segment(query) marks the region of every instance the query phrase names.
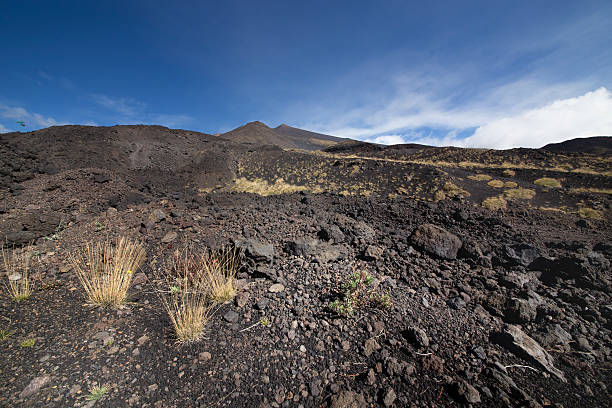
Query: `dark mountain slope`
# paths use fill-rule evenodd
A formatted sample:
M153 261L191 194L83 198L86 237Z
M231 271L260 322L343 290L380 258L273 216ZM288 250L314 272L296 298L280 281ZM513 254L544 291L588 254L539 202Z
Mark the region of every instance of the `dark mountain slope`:
M286 149L319 150L343 141L348 139L340 138L308 131L288 126L283 124L275 128L271 128L259 121L255 121L246 124L229 132L219 135L219 137L238 143L273 145Z
M586 153L600 155L612 155L612 136L594 136L596 137L581 138L577 138L558 143L553 143L545 145L540 149L552 152L561 153Z

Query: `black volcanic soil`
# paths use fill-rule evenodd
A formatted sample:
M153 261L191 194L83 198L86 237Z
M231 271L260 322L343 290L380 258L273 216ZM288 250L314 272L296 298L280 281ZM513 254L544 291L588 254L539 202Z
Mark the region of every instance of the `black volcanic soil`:
M595 165L605 159L587 155L559 156L576 169L588 163L591 173L514 163L514 176L503 175L510 166L496 166L491 150L479 157L476 151L452 153L487 167L471 167L441 156L441 165L382 156L347 157L336 153L303 153L229 142L193 132L135 126L106 128L66 127L25 134L1 135L0 233L11 244L35 243L36 290L28 301L15 303L3 292L0 298L0 330L7 331L0 341L0 406L268 407L353 407L532 406L581 407L610 406L612 381L612 300L610 194L610 177ZM249 252L250 266L240 274L238 297L217 309L200 344L177 347L170 326L149 279L158 261L182 246L215 247L230 242L272 245L256 254ZM81 288L66 259L86 243L121 235L141 240L147 248L147 263L135 277L130 303L118 310L88 307ZM378 290L389 295L391 307L364 306L350 316L339 316L328 307L355 267L373 275ZM491 211L479 205L481 198L503 192L467 176L483 173L536 190L533 200L509 200L505 210ZM234 178L272 182L281 177L291 186L318 185L322 191L266 196L231 191ZM508 336L518 330L531 338L524 347L549 359L545 367L509 343ZM431 194L449 181L471 193L434 202ZM535 179L552 176L562 181L562 188L546 188L532 184ZM107 385L109 390L98 402L85 399L93 385ZM601 219L582 219L576 211L586 205L600 213ZM523 163L536 158L539 151L524 151ZM284 287L279 293L269 291L278 282ZM26 339L35 339L32 347L21 346ZM265 317L270 325L258 324Z

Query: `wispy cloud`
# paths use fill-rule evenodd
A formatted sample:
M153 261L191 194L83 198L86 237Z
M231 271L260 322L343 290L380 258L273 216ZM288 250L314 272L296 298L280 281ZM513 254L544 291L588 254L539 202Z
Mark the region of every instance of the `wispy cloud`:
M0 125L0 133L6 133L10 132L9 129L8 129L1 124Z
M144 112L147 106L146 104L130 98L115 98L102 94L94 94L90 97L93 102L107 109L124 116L135 116Z
M55 119L55 118L47 116L34 112L30 112L23 107L11 106L0 104L0 118L2 118L17 121L23 121L28 125L28 129L37 128L42 128L46 127L66 124ZM4 127L2 128L6 129L8 128Z
M294 106L288 114L300 126L324 133L387 144L416 142L430 144L505 148L521 146L539 147L547 143L575 137L612 134L612 112L610 91L612 87L612 38L607 33L607 19L598 15L590 15L564 27L543 30L550 34L534 37L518 35L495 47L485 41L480 49L474 48L474 56L490 53L500 56L497 60L465 58L461 61L446 61L417 55L412 59L419 62L406 68L406 56L398 62L391 58L367 62L345 76L327 97Z

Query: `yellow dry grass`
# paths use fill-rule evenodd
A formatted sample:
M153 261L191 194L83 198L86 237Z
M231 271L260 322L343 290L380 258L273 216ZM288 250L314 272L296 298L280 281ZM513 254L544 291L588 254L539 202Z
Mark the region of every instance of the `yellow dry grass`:
M14 301L19 302L28 299L32 293L32 288L29 275L30 269L30 264L32 256L32 251L27 248L9 250L2 248L1 255L2 253L3 264L8 283L5 285L8 292Z
M286 183L282 178L277 178L274 184L270 184L265 180L258 178L251 180L242 177L237 179L236 179L234 184L231 188L232 191L244 192L257 194L263 196L289 194L300 191L308 190L307 186L299 186Z
M579 216L583 218L594 219L603 219L601 212L591 208L587 207L582 207L577 212Z
M516 174L515 170L507 169L505 171L504 169L503 175L507 177L514 177Z
M89 302L105 306L116 307L126 302L128 290L133 276L143 263L146 255L144 248L138 243L133 242L126 238L122 237L116 240L115 245L109 241L102 243L88 243L81 254L70 254L70 259Z
M500 180L492 180L487 183L490 187L499 188L500 188L504 187L504 182Z
M472 175L468 176L469 179L477 181L487 181L492 179L493 178L489 175L485 174L474 174L476 175Z
M511 181L505 181L503 187L506 188L515 188L519 185L515 182Z
M545 178L540 178L534 181L534 184L545 187L552 188L558 188L562 187L560 181L554 178L550 178L544 177Z
M481 205L485 208L486 208L493 211L501 209L505 209L507 204L506 200L501 196L497 197L490 197L484 200Z
M572 193L588 193L607 194L612 194L612 189L600 188L573 188L569 191Z
M200 258L195 256L190 248L180 252L176 252L173 257L164 268L156 281L159 296L172 324L178 343L183 344L197 342L203 337L205 327L209 320L213 305L209 300L210 286L209 278L201 266Z
M504 196L507 198L531 199L537 194L534 190L522 188L514 188L516 189L511 189L504 191Z
M223 247L221 250L205 253L200 261L209 282L210 288L210 297L213 302L220 303L233 299L236 294L235 278L240 267L241 253L237 248Z

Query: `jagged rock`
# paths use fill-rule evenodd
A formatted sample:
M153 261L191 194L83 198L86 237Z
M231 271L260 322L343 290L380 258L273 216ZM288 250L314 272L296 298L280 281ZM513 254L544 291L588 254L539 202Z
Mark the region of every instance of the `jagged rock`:
M537 342L522 331L518 326L510 325L505 325L501 333L494 334L494 340L499 344L521 357L525 358L535 363L562 381L566 382L563 372L554 367L552 357Z
M264 263L271 264L273 260L274 256L274 249L273 245L256 241L251 239L245 240L235 240L235 244L237 248L244 250L245 256L250 259L256 263Z
M510 246L508 245L505 246L505 254L507 258L511 264L520 265L527 267L536 259L541 256L540 250L534 246L524 243L519 244Z
M377 246L369 245L365 250L363 253L363 258L366 260L376 260L381 258L383 254L384 250L381 248Z
M310 256L316 254L319 245L319 241L315 239L295 239L297 240L290 241L286 243L285 248L287 252L293 255L300 256Z
M326 241L330 241L336 243L341 243L345 241L345 236L337 225L330 225L322 227L318 234L319 238Z
M162 243L169 243L174 241L178 237L178 233L174 231L170 231L164 235L161 240Z
M45 375L46 376L40 376L33 379L19 395L20 398L26 398L36 393L49 382L51 378Z
M404 331L404 337L410 342L416 345L421 348L429 347L429 339L426 334L425 331L417 327L410 327Z
M435 256L445 259L455 259L459 250L462 245L462 241L455 235L440 227L430 224L422 224L416 229L412 235L411 240L414 245Z
M534 299L528 299L528 300L517 298L512 298L507 300L504 315L504 320L509 323L523 323L535 320L537 313L537 304Z
M452 395L456 398L458 402L472 404L480 403L481 401L480 394L473 386L466 382L462 380L454 382L451 386L451 391Z
M166 219L168 217L167 216L163 210L159 209L154 209L149 216L148 221L151 223L158 223Z
M362 394L351 391L346 390L340 392L336 394L331 397L330 408L366 408L367 406L364 396Z

